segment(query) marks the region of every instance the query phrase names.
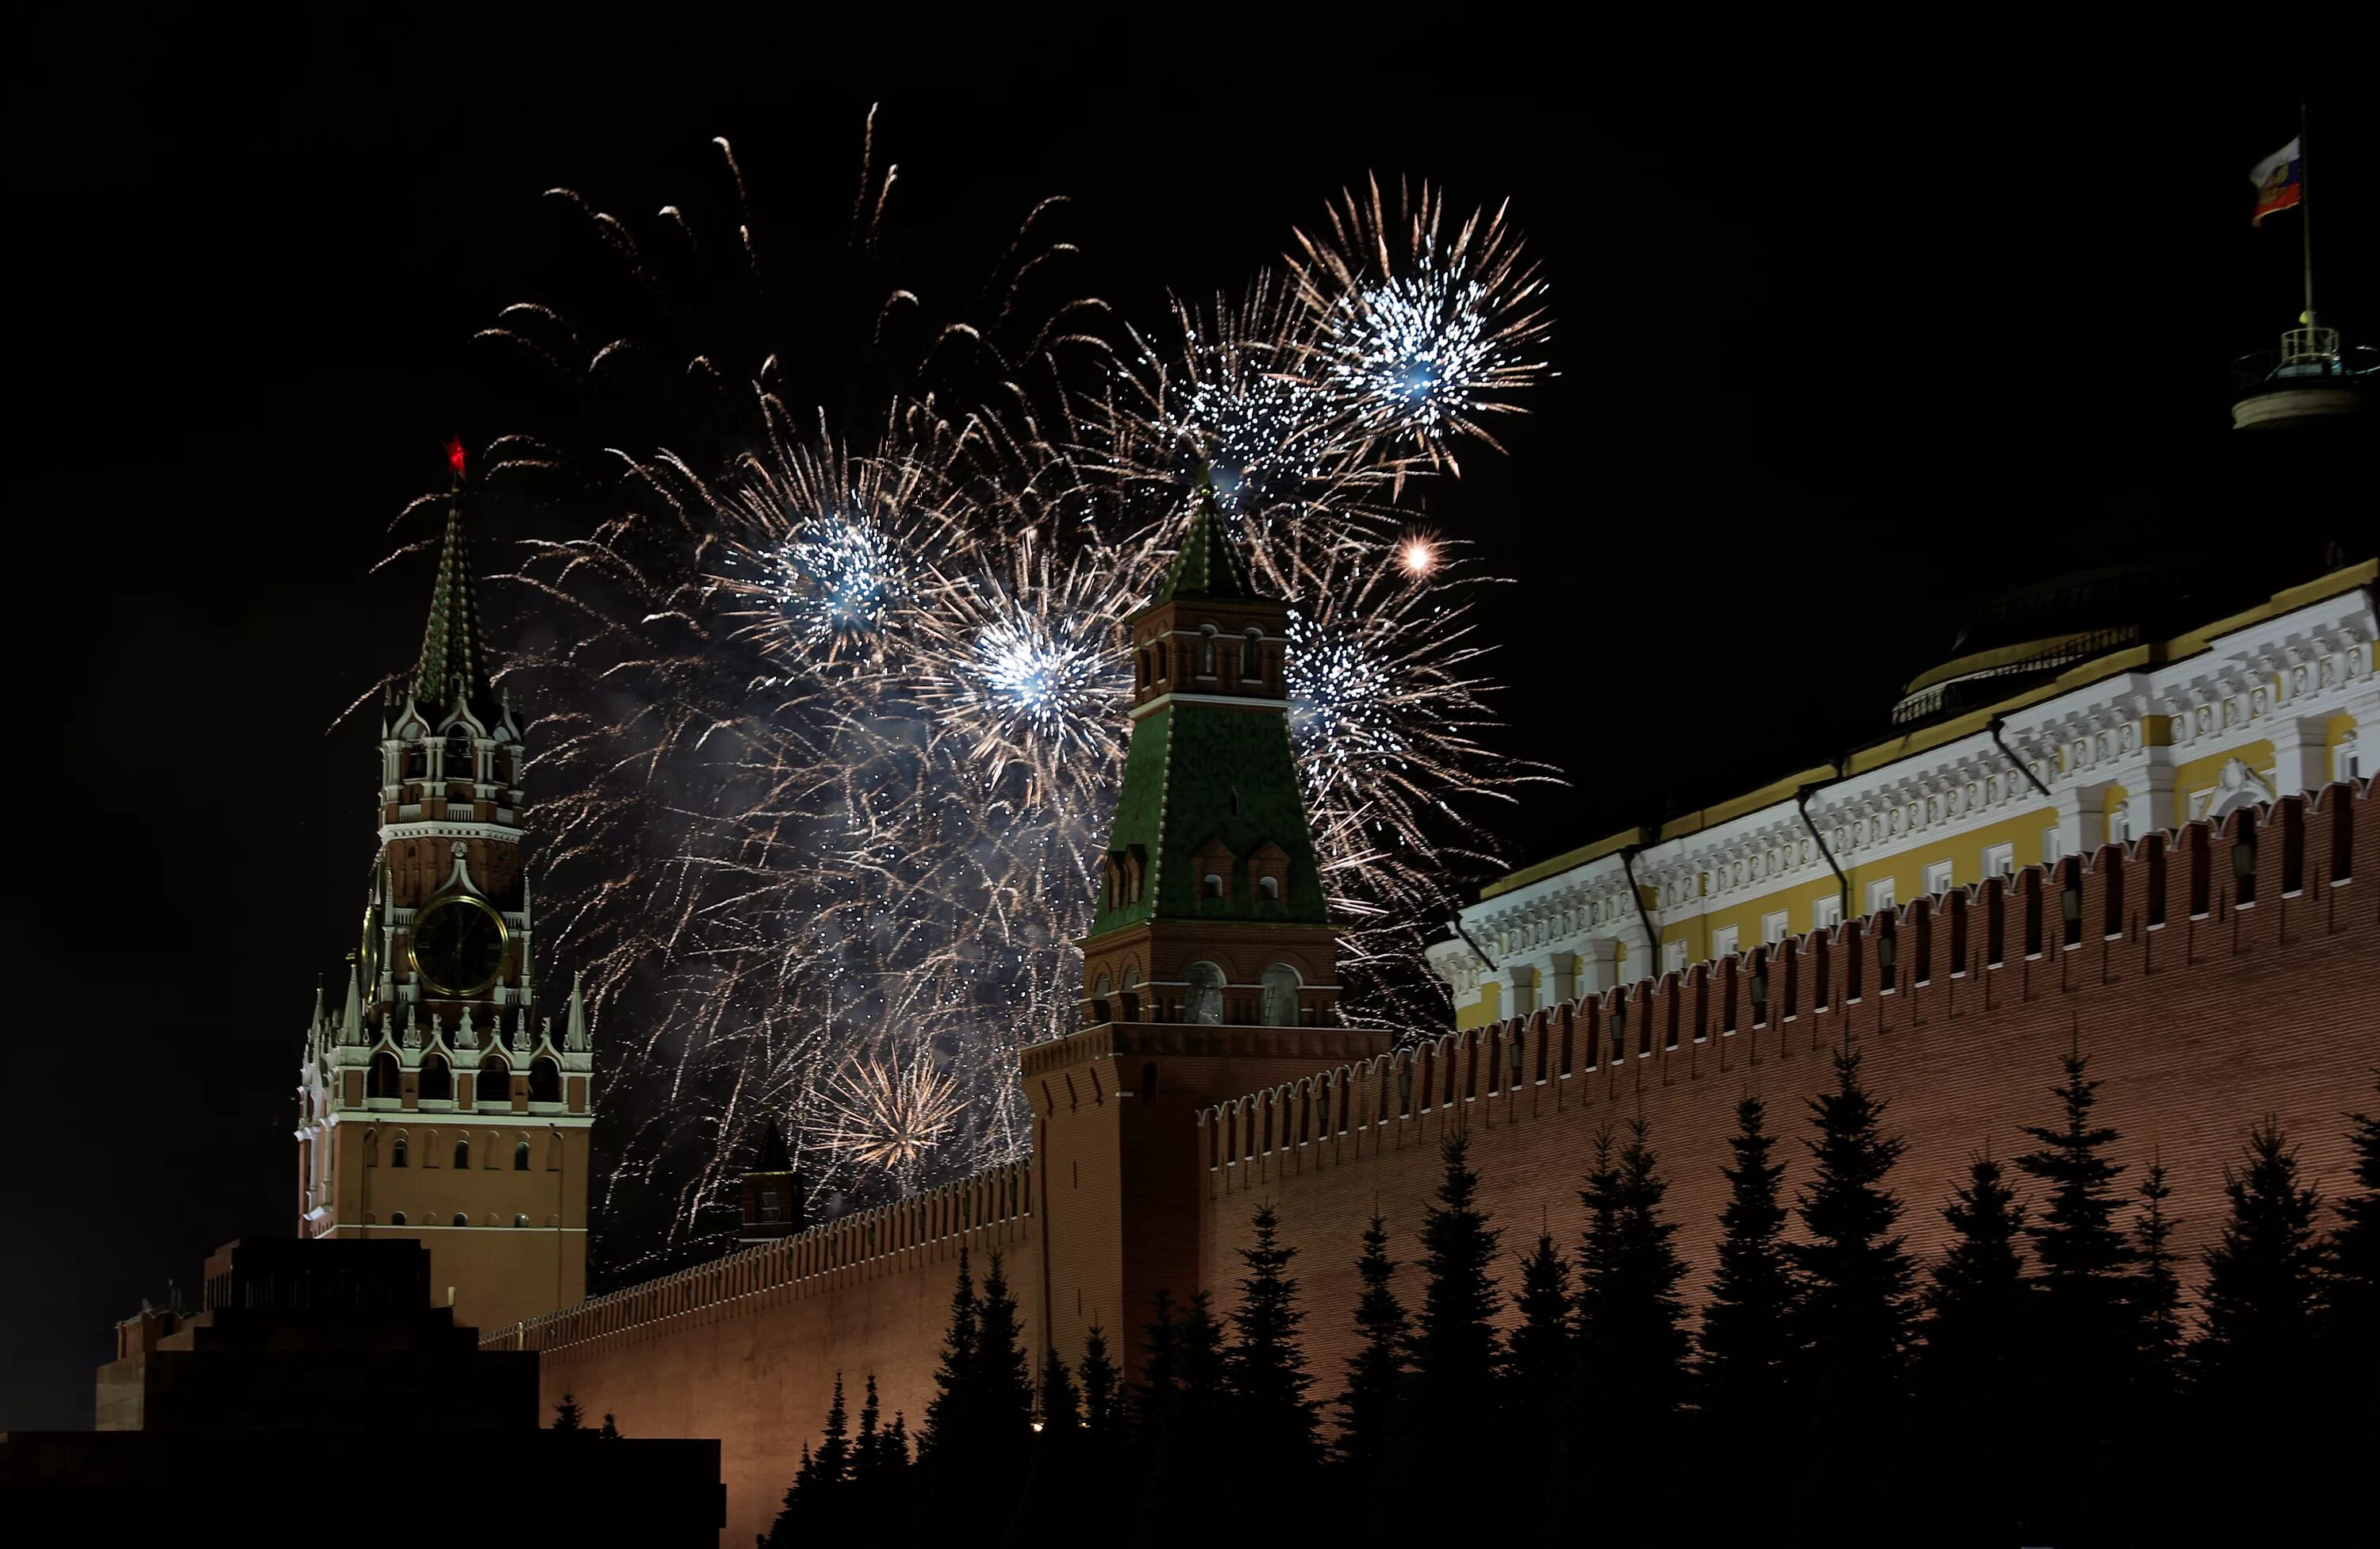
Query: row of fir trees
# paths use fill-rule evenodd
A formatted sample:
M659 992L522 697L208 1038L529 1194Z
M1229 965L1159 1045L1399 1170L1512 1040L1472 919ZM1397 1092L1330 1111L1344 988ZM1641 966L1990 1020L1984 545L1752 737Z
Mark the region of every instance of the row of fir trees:
M878 1542L1178 1545L1334 1539L1447 1544L1478 1532L1528 1543L2057 1546L2380 1540L2380 1118L2350 1115L2357 1188L2330 1221L2277 1123L2257 1126L2226 1180L2229 1212L2188 1307L2161 1164L2128 1182L2081 1055L2069 1055L2052 1108L2010 1165L1978 1155L1943 1211L1948 1249L1924 1272L1907 1251L1891 1174L1903 1148L1848 1047L1835 1057L1833 1089L1809 1103L1806 1164L1791 1190L1762 1102L1740 1103L1714 1276L1693 1320L1658 1157L1642 1121L1595 1142L1577 1241L1542 1232L1514 1254L1481 1205L1465 1139L1446 1143L1441 1182L1402 1265L1387 1221L1375 1215L1362 1239L1355 1351L1333 1382L1306 1362L1294 1260L1269 1205L1256 1212L1232 1309L1159 1295L1137 1383L1125 1386L1105 1334L1095 1327L1075 1369L1051 1353L1032 1371L1018 1308L996 1254L979 1286L964 1253L933 1398L913 1450L904 1417L882 1422L871 1376L854 1433L839 1378L822 1441L803 1458L768 1545Z

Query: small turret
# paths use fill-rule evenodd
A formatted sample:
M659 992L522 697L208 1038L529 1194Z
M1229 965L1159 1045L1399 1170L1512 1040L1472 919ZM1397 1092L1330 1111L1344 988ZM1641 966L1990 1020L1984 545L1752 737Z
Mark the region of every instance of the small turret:
M751 1168L742 1177L740 1246L750 1246L800 1233L806 1227L806 1209L799 1180L781 1131L773 1119L767 1124L756 1148Z
M583 994L583 973L574 973L573 987L567 1009L564 1048L565 1052L583 1053L591 1047L586 1024Z

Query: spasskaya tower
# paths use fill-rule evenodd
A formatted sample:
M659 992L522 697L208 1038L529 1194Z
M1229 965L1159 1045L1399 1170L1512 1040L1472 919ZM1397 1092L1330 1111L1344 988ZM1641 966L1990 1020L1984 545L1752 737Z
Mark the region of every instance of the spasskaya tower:
M575 986L556 1021L540 1009L533 969L533 912L522 850L528 830L523 727L508 693L494 690L478 604L465 508L464 456L459 443L449 447L453 489L426 630L413 672L383 695L376 799L378 853L340 1007L318 1001L307 1035L298 1132L300 1235L310 1237L411 1237L431 1249L433 1295L452 1301L462 1323L497 1328L583 1299L593 1063L582 999Z

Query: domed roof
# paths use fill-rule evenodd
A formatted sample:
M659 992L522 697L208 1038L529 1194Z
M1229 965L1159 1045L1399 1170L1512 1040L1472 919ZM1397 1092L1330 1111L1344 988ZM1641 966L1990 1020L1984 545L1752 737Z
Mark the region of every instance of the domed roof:
M1993 599L1968 620L1952 641L1949 658L1910 680L1891 714L1895 725L1906 725L1995 700L2056 675L2082 660L2151 640L2210 616L2223 556L2212 551L2195 551L2074 571L2010 590Z

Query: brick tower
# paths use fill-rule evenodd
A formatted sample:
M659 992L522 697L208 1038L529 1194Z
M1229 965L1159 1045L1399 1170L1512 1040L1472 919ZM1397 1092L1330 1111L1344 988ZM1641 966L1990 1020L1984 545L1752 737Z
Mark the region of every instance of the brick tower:
M1155 602L1128 622L1135 676L1130 746L1085 960L1081 1032L1024 1051L1022 1071L1035 1113L1043 1218L1059 1251L1044 1253L1049 1337L1071 1361L1094 1322L1132 1359L1158 1289L1184 1296L1197 1283L1200 1108L1209 1103L1385 1049L1389 1037L1336 1024L1335 930L1330 923L1291 744L1286 691L1287 606L1261 595L1205 488L1197 511Z
M747 1247L802 1233L808 1223L800 1181L782 1132L772 1120L764 1127L750 1168L741 1177L738 1247Z
M461 1322L493 1328L583 1299L593 1061L582 998L574 986L560 1031L538 1012L532 975L530 890L523 866L525 741L509 696L492 689L462 508L462 452L452 447L455 486L421 653L407 683L383 697L377 803L379 852L340 1009L332 1013L318 996L302 1066L298 1131L299 1235L317 1238L417 1238L431 1251L433 1300L451 1301Z

